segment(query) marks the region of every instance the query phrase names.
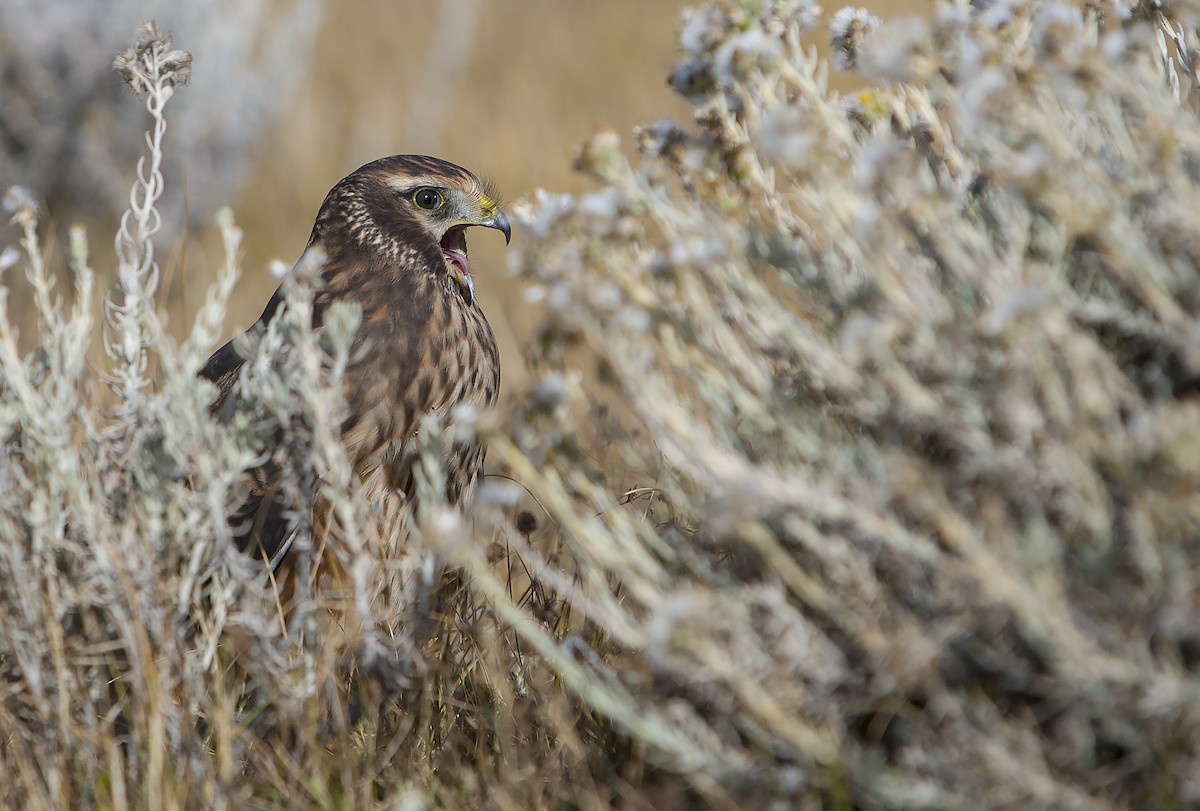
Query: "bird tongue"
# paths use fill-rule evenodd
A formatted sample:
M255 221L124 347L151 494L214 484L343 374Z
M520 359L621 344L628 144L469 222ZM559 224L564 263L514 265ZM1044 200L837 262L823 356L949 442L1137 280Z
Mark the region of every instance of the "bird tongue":
M470 273L467 255L465 235L462 229L457 228L448 231L442 240L441 245L442 252L449 268L458 283L464 287L468 295L468 303L474 300L474 286Z
M469 277L470 273L468 259L465 251L457 249L450 249L443 247L442 251L445 258L457 275Z

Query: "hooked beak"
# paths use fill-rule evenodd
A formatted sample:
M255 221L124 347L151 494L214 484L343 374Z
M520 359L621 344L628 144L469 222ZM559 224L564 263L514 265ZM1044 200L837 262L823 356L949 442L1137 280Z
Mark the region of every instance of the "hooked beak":
M509 221L506 215L501 211L497 209L494 215L486 219L479 221L478 225L496 229L502 232L506 241L506 245L510 243L511 239L511 229Z

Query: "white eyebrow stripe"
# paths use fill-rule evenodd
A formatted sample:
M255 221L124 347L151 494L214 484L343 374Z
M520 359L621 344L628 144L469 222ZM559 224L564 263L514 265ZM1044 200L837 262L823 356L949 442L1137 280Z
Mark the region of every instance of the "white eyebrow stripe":
M395 191L404 192L415 190L422 187L429 187L446 191L456 190L465 191L470 194L480 195L480 191L475 183L471 183L469 187L464 189L442 177L423 175L425 176L413 176L392 176L387 178L384 183L389 188Z
M444 184L436 182L431 178L406 176L402 177L393 176L387 179L385 185L396 191L405 191L423 186L441 186Z
M388 178L384 183L390 188L397 191L413 190L423 187L429 187L441 190L448 190L456 187L444 178L428 176L394 176Z

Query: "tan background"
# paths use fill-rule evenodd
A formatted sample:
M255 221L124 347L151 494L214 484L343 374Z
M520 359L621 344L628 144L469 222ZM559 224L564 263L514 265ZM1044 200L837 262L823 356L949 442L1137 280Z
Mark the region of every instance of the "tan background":
M372 158L399 152L429 152L493 178L510 202L539 187L580 192L589 182L570 171L575 146L597 129L610 128L627 137L633 126L667 117L687 125L691 108L666 85L666 76L681 56L676 42L683 3L676 0L453 0L443 3L384 0L363 0L352 5L331 3L304 88L258 160L250 181L233 208L246 233L245 270L226 325L230 333L254 320L275 283L264 270L270 258L294 260L302 249L321 198L340 177ZM472 239L472 258L482 302L500 338L507 383L522 378L519 343L529 319L521 319L521 298L504 272L503 242L497 235L484 231ZM182 315L197 308L216 262L211 250L193 248L168 270L169 298ZM926 11L931 0L865 3L888 16ZM203 54L197 54L196 70L203 70ZM823 31L811 38L823 45ZM840 77L843 88L855 79Z

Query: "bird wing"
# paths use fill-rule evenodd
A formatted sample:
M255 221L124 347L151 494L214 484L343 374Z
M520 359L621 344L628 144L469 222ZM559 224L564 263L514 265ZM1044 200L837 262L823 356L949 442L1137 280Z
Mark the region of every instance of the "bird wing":
M249 470L241 500L238 506L229 517L240 550L263 557L275 569L291 544L294 528L277 496L282 471L275 459L269 458L264 463ZM246 359L238 350L233 339L212 354L197 375L214 383L218 389L218 395L210 406L210 413L224 421L232 416L235 400L231 395ZM263 331L282 300L282 294L278 290L271 298L259 319L247 332Z
M229 517L239 548L267 561L272 571L276 571L296 537L297 522L293 511L286 509L280 494L283 472L277 460L269 456L266 461L248 471L239 503ZM197 374L217 385L219 392L210 407L210 413L222 420L230 419L236 406L234 388L246 360L231 339L210 357ZM315 292L313 303L313 329L321 330L323 314L332 300L348 296L347 286L375 269L363 267L360 261L326 263L320 272L326 283ZM282 286L271 297L259 318L246 332L250 334L262 334L284 300ZM277 431L271 446L276 447L283 442L282 431ZM308 247L317 241L315 233Z

